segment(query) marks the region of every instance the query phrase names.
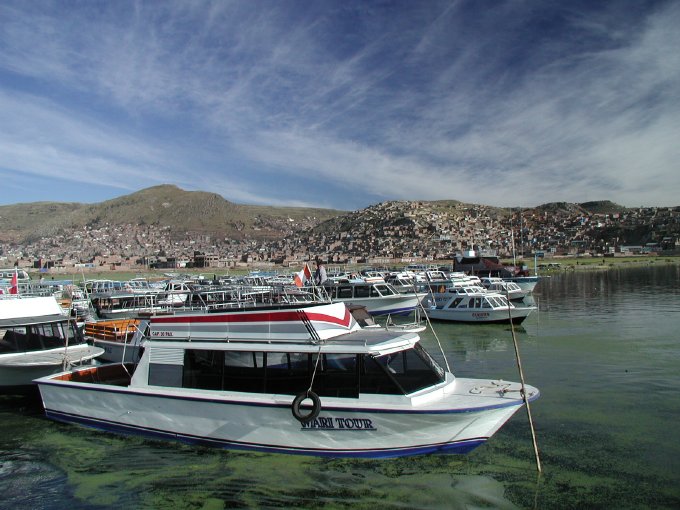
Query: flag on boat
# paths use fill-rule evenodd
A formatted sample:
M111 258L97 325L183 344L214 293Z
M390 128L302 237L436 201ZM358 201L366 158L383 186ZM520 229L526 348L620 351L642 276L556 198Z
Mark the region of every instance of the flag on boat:
M311 271L306 262L304 268L299 272L295 273L294 280L296 287L302 287L311 277Z
M18 272L16 268L15 267L15 271L12 276L9 289L9 293L12 294L18 294Z

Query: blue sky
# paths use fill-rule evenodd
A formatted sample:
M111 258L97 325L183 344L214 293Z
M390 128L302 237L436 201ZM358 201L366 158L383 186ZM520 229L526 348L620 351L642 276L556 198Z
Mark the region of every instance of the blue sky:
M160 184L175 184L183 189L215 192L235 203L319 207L355 210L386 200L445 199L508 207L608 199L627 206L680 206L680 1L423 0L381 1L360 0L76 1L3 0L0 11L0 204L41 201L96 203Z

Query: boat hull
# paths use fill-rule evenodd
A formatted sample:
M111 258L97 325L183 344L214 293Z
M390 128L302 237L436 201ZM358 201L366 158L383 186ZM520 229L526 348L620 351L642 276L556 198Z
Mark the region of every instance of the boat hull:
M348 306L353 305L364 306L370 315L375 316L408 316L417 308L424 294L420 296L413 294L396 294L398 295L385 296L377 298L359 298L337 299L336 301L345 303Z
M70 346L67 350L61 348L44 351L4 354L0 356L0 392L5 394L22 393L35 387L33 381L38 378L58 373L63 370L64 365L82 365L90 363L94 358L102 354L102 349L85 344Z
M490 324L509 324L512 317L512 324L521 324L536 307L527 307L525 308L513 308L510 315L507 310L500 310L486 309L473 311L464 309L426 309L426 313L431 320L436 320L452 322Z
M150 388L136 388L62 381L53 377L37 380L47 416L55 420L79 424L103 430L226 448L282 453L338 457L357 457L378 458L430 453L466 453L483 443L524 404L516 387L511 393L503 393L490 381L456 379L456 393L444 399L449 405L392 406L377 407L375 403L356 399L321 398L321 412L317 418L305 424L298 422L291 412L292 395L264 395L258 396ZM538 397L538 390L528 387L531 400ZM472 388L486 388L476 394Z
M105 362L138 362L141 356L141 350L140 346L136 344L99 339L93 339L92 341L95 346L101 348L104 352L99 356L98 360Z
M503 278L508 281L516 283L522 290L528 293L532 293L539 282L540 276L526 276L524 277L509 277Z

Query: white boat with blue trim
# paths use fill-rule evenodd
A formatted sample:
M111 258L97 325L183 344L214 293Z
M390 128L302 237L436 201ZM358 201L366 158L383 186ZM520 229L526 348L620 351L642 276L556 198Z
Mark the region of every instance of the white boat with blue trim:
M76 423L104 430L234 449L323 456L380 458L429 453L465 453L487 441L525 402L520 384L500 381L457 378L439 365L422 347L418 333L359 326L343 303L336 303L289 310L247 310L236 313L204 314L151 318L140 363L108 364L64 372L37 380L47 417L60 421ZM526 385L523 392L529 402L539 397L538 389ZM268 330L260 329L267 313ZM256 329L248 330L247 324L256 324Z
M19 294L0 297L0 393L9 394L19 394L36 392L33 379L46 375L60 372L66 367L78 364L87 364L105 351L87 343L76 327L75 321L65 313L54 296L30 296Z
M435 293L430 296L428 302L431 306L425 309L427 316L432 320L437 320L453 322L487 324L521 324L538 307L534 306L516 306L503 295L474 285L470 286L450 286L445 293ZM431 305L434 299L434 306Z

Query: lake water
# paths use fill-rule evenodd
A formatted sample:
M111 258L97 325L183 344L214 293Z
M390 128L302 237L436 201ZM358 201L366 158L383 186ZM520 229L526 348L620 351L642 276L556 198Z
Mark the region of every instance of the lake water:
M466 456L435 455L387 460L339 460L206 449L106 434L46 420L36 406L17 398L0 398L0 507L20 509L173 508L265 508L280 507L393 508L680 508L680 297L680 266L664 266L561 274L542 281L534 297L540 309L516 329L526 382L539 387L543 395L531 406L544 473L538 477L526 412L521 409L489 442ZM518 380L510 326L470 326L434 323L435 330L456 376ZM432 332L423 333L426 347L436 358L442 358Z

